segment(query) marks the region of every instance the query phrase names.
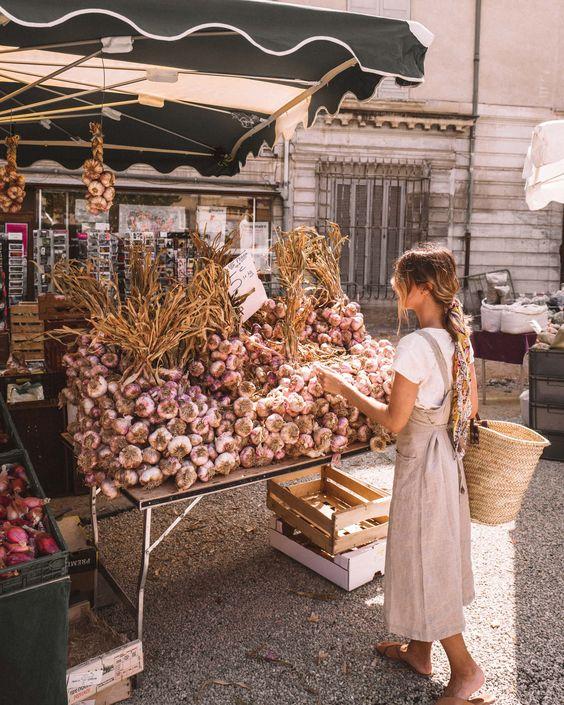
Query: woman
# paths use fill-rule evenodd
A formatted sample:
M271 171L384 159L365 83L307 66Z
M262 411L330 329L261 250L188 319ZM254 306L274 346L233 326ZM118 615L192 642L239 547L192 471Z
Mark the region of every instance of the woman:
M319 378L326 392L340 395L371 419L397 434L397 452L386 556L384 613L388 629L407 638L409 643L381 642L375 647L381 656L401 662L422 676L432 676L431 653L433 641L440 641L447 655L451 669L450 681L437 705L484 704L495 702L491 696L469 699L484 684L484 675L467 650L462 634L464 627L463 606L473 601L474 593L470 551L470 514L462 462L469 421L477 412L477 387L468 327L456 294L459 287L453 254L444 247L429 245L407 251L396 262L392 285L397 295L400 320L406 318L408 310L414 310L421 328L400 340L393 364L395 375L389 405L365 396L327 367L318 366Z

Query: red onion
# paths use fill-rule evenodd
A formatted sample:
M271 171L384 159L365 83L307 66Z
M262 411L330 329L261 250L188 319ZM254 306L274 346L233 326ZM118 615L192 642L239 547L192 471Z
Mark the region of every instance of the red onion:
M34 559L33 552L28 552L24 553L12 553L6 556L5 560L6 566L13 566L25 563L30 561Z
M248 417L241 417L236 420L234 426L234 430L237 435L243 437L247 437L252 432L253 428L253 421Z
M241 450L239 456L242 467L246 468L250 468L255 466L257 461L255 449L251 446L247 446Z
M140 466L143 461L142 453L141 449L133 445L128 445L120 451L118 459L121 466L127 469L134 469Z
M119 494L118 489L113 481L109 480L105 480L100 483L100 488L102 492L108 499L112 500L116 498Z
M28 541L28 535L26 531L20 527L15 527L7 529L6 536L9 542L22 545L27 545Z
M197 405L191 401L180 404L179 409L179 415L181 419L187 423L190 423L195 420L198 416L199 410Z
M208 452L206 447L202 445L194 447L190 454L190 459L193 464L197 466L201 466L205 464L209 458Z
M161 458L161 453L152 447L147 447L143 449L142 454L143 462L150 466L157 466Z
M190 453L192 449L192 445L189 438L186 436L177 436L172 438L168 444L167 449L168 454L171 456L182 459L183 458Z
M149 436L149 443L152 447L160 452L164 452L172 438L172 434L166 428L161 426L156 429Z
M132 416L125 416L127 417L113 419L112 427L115 433L119 435L126 436L131 426Z
M36 537L36 544L37 550L40 555L51 555L59 552L59 548L55 540L52 536L48 535L42 535Z
M155 402L150 395L145 393L140 395L135 402L134 410L136 415L143 418L147 418L151 416L154 412L156 408Z
M180 418L176 417L167 422L166 426L173 436L182 436L186 434L187 427L187 423Z
M182 467L177 472L175 476L175 482L176 486L179 491L184 491L190 488L198 478L195 466L191 463L187 462L182 464Z
M173 399L165 399L158 404L157 409L157 414L163 419L171 419L178 415L179 407L177 402Z
M152 489L161 485L164 480L164 476L159 468L154 466L146 466L142 471L139 476L139 480L140 484L144 486L148 489Z
M182 465L180 461L177 457L171 456L167 458L162 458L159 463L159 467L164 477L169 477L175 475Z

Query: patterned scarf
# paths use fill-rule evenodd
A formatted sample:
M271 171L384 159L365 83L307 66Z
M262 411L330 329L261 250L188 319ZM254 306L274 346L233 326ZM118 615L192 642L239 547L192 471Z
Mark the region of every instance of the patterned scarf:
M465 320L461 302L456 297L447 310L447 314L457 333L453 363L453 378L454 382L451 420L454 448L460 456L464 456L472 408L470 392L471 386L470 361L470 333Z

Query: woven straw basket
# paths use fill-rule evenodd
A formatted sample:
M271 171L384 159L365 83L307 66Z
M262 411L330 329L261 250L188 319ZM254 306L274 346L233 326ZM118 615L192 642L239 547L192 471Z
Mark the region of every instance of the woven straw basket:
M503 421L490 420L473 423L470 438L464 459L464 468L468 488L471 517L473 521L491 525L496 525L512 521L516 518L526 491L544 448L550 444L548 440L534 431L521 425Z

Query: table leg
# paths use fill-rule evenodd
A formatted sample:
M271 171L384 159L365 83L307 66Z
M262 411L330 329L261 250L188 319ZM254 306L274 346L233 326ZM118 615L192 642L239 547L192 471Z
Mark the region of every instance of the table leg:
M93 486L90 493L90 506L91 520L93 543L96 550L96 558L98 561L99 549L99 532L97 512L97 496L99 489ZM98 589L98 570L96 570L94 576L93 599L93 606L95 609L97 605Z
M483 357L481 361L482 373L482 403L485 404L486 402L486 387L487 383L486 372L486 361Z
M143 511L143 538L142 559L139 578L138 587L137 614L137 638L142 641L144 611L144 596L146 580L148 572L151 549L151 530L152 508L149 508Z

